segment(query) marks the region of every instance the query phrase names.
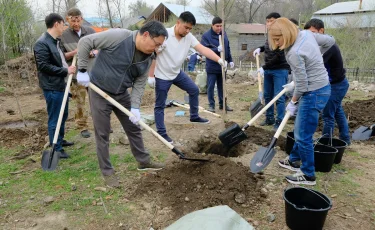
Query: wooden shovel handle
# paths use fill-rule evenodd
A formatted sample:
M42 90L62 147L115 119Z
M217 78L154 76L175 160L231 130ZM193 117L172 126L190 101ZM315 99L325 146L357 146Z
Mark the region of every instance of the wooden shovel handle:
M287 111L284 117L277 130L275 134L274 135L274 136L277 140L287 122L290 117L290 113L291 112Z
M208 113L215 116L220 118L221 116L221 115L211 112L207 110L200 106L198 106L200 112L203 112ZM183 105L177 102L173 102L173 106L174 105L188 109L190 109L190 106L186 104Z
M263 92L262 82L262 78L260 73L259 71L257 72L258 78L258 89L259 93ZM257 70L259 70L260 66L259 59L259 54L257 54L256 57Z

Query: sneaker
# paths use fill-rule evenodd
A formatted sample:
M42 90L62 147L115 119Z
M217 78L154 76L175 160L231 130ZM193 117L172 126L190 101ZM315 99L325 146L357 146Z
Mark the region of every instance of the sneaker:
M275 120L273 119L266 118L266 120L261 123L260 122L260 126L270 126L275 124Z
M71 146L74 145L74 142L69 142L65 140L62 141L62 146L65 147Z
M291 162L289 159L289 157L287 157L283 160L281 160L278 162L279 166L281 166L282 167L290 170L296 172L300 171L300 164L297 163L299 162Z
M204 118L198 117L199 118L191 119L189 120L192 122L206 124L210 123L210 120Z
M104 176L103 175L106 186L113 188L119 188L120 186L119 180L118 179L116 175L115 174L111 174L113 175Z
M226 111L233 111L233 109L227 105L226 106ZM223 109L223 105L219 105L219 109L222 110Z
M165 166L165 164L156 162L151 162L147 164L143 164L139 163L138 166L138 170L143 171L147 170L151 170L155 171L163 169Z
M281 121L277 120L276 121L273 128L275 132L276 130L277 132L277 130L279 127L281 123Z
M286 176L286 179L289 183L299 185L303 184L304 185L315 185L316 183L316 178L315 176L311 177L305 175L303 172L300 171L292 175Z
M91 134L88 130L85 130L81 131L81 136L84 138L88 138L92 135Z
M211 106L208 107L210 108L206 109L210 112L215 113L215 108Z
M59 158L62 159L66 159L70 157L64 150L63 148L62 150L58 151L59 153Z
M171 144L173 144L173 140L166 134L162 134L164 135L161 135L165 140Z

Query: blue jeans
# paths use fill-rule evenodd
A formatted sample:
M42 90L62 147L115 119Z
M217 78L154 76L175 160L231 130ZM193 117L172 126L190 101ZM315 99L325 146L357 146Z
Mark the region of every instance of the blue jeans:
M166 128L164 122L164 111L166 100L167 100L168 92L172 84L176 85L176 86L185 91L189 94L190 115L190 119L194 119L199 117L198 113L199 107L199 102L198 98L199 94L199 90L196 84L182 71L181 71L174 80L164 80L157 78L156 79L155 91L156 97L154 111L155 120L157 131L160 135L166 134Z
M323 135L329 136L333 133L335 120L336 120L339 130L339 138L349 144L350 144L350 139L348 123L347 119L342 106L342 101L346 94L349 88L349 84L346 78L344 80L338 83L331 85L331 95L327 103L325 108L324 108L322 117L324 121L323 131Z
M288 80L288 70L280 69L276 70L265 70L264 73L264 95L265 103L267 104L279 93L283 90L283 85L287 84ZM276 102L277 115L276 120L281 121L282 121L283 118L285 114L285 94L279 98ZM267 119L274 120L274 107L273 105L267 109L266 114Z
M43 90L44 96L46 101L48 117L48 130L49 140L51 145L53 144L53 140L56 128L63 99L64 93L63 91L59 91ZM64 111L62 120L56 145L56 151L61 151L62 149L62 141L64 137L65 129L65 123L67 119L68 115L68 100L67 100Z
M209 106L215 108L215 104L214 93L215 82L217 84L217 88L219 101L219 105L222 106L223 104L223 83L222 74L220 73L207 73L207 91Z
M315 175L314 156L313 135L317 129L320 112L323 110L326 104L329 99L331 91L330 84L317 90L309 92L304 93L302 97L299 99L299 103L297 116L295 122L294 131L294 135L295 143L289 157L289 161L293 162L301 160L302 163L300 168L302 172L306 175L310 177Z

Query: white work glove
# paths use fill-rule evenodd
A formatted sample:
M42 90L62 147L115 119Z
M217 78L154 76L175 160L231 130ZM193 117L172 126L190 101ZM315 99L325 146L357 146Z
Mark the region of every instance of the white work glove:
M81 73L83 72L78 71L77 76L77 80L78 84L82 85L83 86L88 87L90 82L90 78L87 72Z
M282 86L284 88L288 91L286 92L290 92L293 91L295 86L294 81L291 82L287 84Z
M230 62L229 65L230 63L230 68L234 68L234 62Z
M253 55L255 57L257 56L255 55L260 55L260 48L258 48L254 50Z
M264 76L264 69L262 67L258 69L257 72L258 72L262 75L260 76Z
M148 84L150 88L155 88L155 77L150 77L149 75L148 80Z
M286 108L287 111L289 111L291 116L294 116L296 114L298 107L298 105L296 105L291 102L289 102Z
M129 119L133 124L137 125L139 121L141 118L140 114L140 110L139 109L131 108L131 113L135 116L130 116Z
M227 61L222 61L224 60L220 58L218 61L218 63L225 69L223 70L227 70Z
M221 45L220 44L217 48L218 50L218 52L222 52L223 50Z

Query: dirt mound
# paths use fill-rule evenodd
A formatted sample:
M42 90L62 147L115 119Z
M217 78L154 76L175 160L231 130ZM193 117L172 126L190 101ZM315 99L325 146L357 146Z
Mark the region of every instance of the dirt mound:
M142 96L142 101L141 106L153 106L155 102L155 95L154 91L145 91L143 97Z
M149 174L140 180L140 184L136 190L134 196L144 199L150 196L150 191L152 191L152 196L158 198L158 205L162 208L171 208L171 214L175 220L184 215L193 211L219 205L228 205L243 216L245 216L257 210L263 198L260 193L260 185L262 181L257 182L259 175L255 176L250 172L248 168L239 163L235 163L226 158L216 155L210 155L211 162L205 163L201 163L186 161L174 161L169 167L154 174Z
M371 98L373 99L363 100L356 100L350 103L346 103L344 106L344 109L348 118L349 122L349 128L353 131L362 125L365 126L369 126L373 124L375 124L375 98Z

